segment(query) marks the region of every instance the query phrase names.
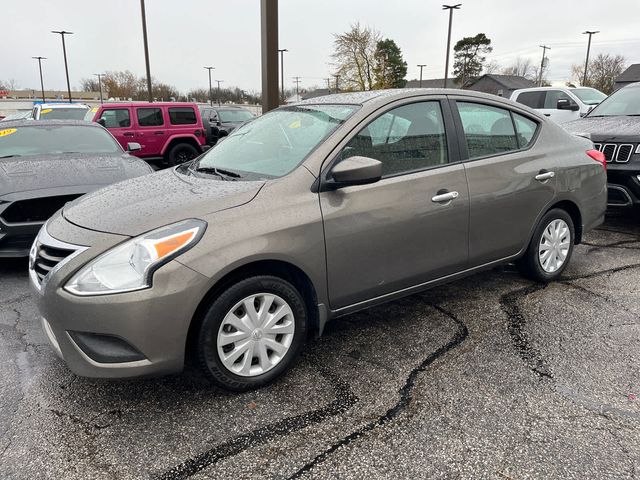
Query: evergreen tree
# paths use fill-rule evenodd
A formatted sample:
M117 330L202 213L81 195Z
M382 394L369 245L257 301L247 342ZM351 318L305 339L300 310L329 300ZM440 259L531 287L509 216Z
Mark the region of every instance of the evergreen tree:
M373 89L396 88L403 88L406 84L407 64L403 59L401 50L393 39L386 39L377 42L374 58L375 63L373 71L374 75Z

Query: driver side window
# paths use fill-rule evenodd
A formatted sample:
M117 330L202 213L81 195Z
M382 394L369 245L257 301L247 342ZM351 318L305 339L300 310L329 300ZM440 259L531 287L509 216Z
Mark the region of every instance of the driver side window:
M420 170L448 163L448 155L445 129L439 100L405 105L386 112L363 128L343 149L342 159L354 156L363 156L382 161L383 176L391 176Z

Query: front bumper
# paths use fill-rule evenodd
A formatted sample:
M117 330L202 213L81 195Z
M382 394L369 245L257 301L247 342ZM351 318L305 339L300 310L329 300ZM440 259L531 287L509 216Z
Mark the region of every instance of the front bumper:
M31 285L35 291L45 333L55 351L78 376L116 378L166 374L182 371L188 330L197 306L207 288L207 278L174 260L157 270L153 279L153 286L148 289L120 294L80 297L65 291L63 287L74 272L108 248L121 242L125 237L88 231L71 224L59 216L52 231L68 231L66 238L78 238L83 230L89 237L101 236L100 247L85 247L63 242L49 235L47 227L43 228L36 241L43 244L54 243L59 249L63 245L74 252L59 263L41 280L35 273L30 260Z
M13 223L9 223L0 218L0 258L7 257L27 257L31 246L36 236L42 225L42 222Z
M640 169L614 169L610 168L608 172L608 206L617 208L622 207L632 207L640 205Z

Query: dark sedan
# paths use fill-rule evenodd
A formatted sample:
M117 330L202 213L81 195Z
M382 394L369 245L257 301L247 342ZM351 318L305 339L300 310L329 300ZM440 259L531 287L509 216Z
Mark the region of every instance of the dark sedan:
M589 113L586 117L563 125L569 132L590 134L596 148L604 153L607 162L608 174L608 206L613 207L640 207L640 83L635 83L621 89L606 99Z
M80 121L49 120L45 121L28 121L2 122L0 129L0 257L17 257L28 256L30 247L42 224L54 213L67 203L86 193L112 183L150 173L151 169L145 162L127 154L109 133L99 125ZM136 144L129 144L131 151L140 147Z

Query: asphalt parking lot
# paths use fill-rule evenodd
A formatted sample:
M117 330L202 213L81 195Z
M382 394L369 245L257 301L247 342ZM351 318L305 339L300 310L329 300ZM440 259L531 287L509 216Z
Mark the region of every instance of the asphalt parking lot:
M25 261L0 262L0 478L158 478L162 479L197 478L485 478L506 479L551 478L636 478L640 465L640 220L617 216L586 237L584 244L578 247L562 281L545 287L525 281L511 268L497 269L331 323L322 338L310 344L294 371L270 387L246 394L230 394L210 388L196 372L164 378L112 382L79 378L68 372L46 343L28 287Z

